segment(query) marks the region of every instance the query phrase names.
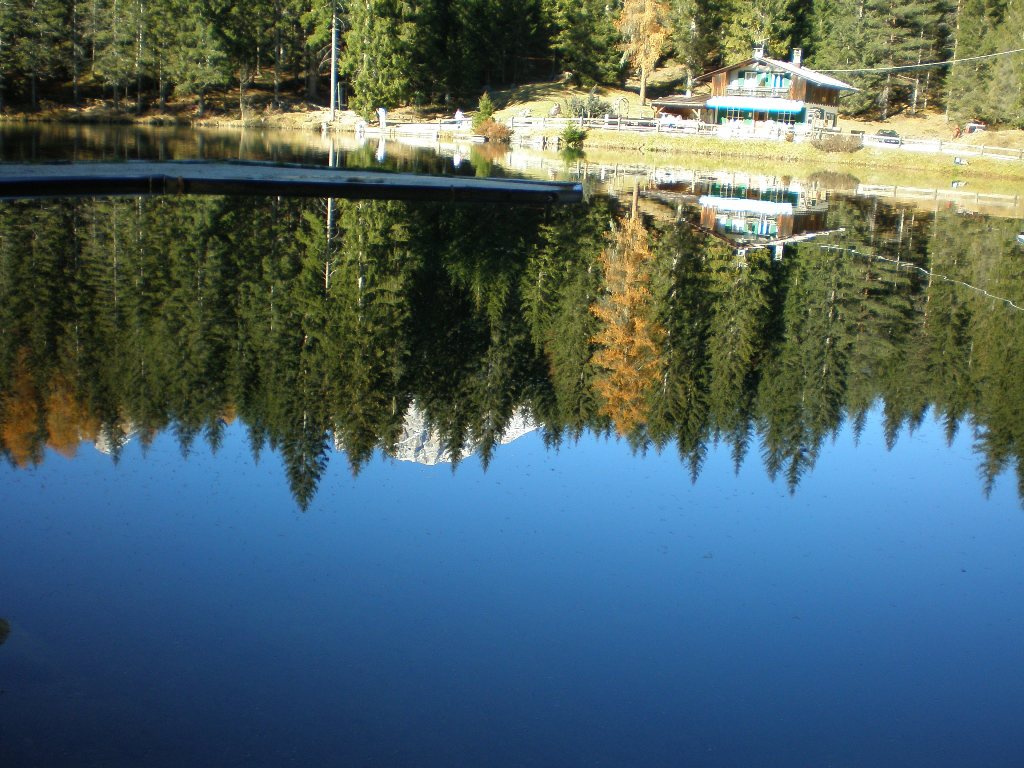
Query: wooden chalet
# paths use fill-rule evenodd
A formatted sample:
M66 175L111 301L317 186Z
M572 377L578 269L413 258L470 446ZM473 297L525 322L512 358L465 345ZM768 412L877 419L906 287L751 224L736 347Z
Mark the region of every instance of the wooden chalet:
M802 49L794 49L791 61L783 61L766 57L762 48L756 48L751 58L705 74L696 79L695 83L710 83L710 96L672 96L652 101L652 106L662 115L694 120L713 125L744 125L753 127L768 124L778 127L833 129L837 126L839 97L842 92L859 90L844 82L801 65Z

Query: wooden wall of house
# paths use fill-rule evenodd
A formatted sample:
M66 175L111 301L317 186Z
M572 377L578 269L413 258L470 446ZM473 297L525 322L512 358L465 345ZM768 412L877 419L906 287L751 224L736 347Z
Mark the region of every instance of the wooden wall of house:
M793 214L782 214L777 217L777 237L781 239L792 237L794 229L794 218Z
M710 206L703 206L701 211L700 225L704 228L712 231L715 227L718 209Z
M795 219L792 225L792 230L788 236L798 235L808 233L820 232L826 230L828 225L827 218L827 212L821 211L802 213Z
M829 106L834 106L838 104L838 93L836 89L824 87L810 83L801 77L794 77L790 92L790 98L814 104Z
M729 79L729 72L722 72L712 76L712 96L726 96Z

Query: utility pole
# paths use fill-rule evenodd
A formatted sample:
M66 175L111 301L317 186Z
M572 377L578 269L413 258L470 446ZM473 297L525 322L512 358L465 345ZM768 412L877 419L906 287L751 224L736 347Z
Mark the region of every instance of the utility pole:
M330 75L330 119L332 123L335 119L335 115L337 107L337 9L336 2L332 0L331 52Z

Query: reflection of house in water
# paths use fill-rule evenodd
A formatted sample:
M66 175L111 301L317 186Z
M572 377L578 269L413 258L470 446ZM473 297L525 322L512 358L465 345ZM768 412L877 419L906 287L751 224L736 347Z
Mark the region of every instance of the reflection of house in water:
M774 249L777 256L781 256L782 246L828 233L828 202L826 194L815 186L808 187L796 180L774 177L753 177L735 174L710 174L693 173L687 178L680 176L655 178L656 188L648 195L664 202L674 201L689 206L699 206L699 218L694 222L702 229L741 250L764 247Z

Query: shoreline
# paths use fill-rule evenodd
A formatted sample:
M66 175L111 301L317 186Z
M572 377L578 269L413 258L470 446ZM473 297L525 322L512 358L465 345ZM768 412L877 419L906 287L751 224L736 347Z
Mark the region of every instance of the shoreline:
M986 179L1024 183L1024 161L971 157L966 165L955 164L952 154L862 148L853 152L826 152L804 142L796 143L762 140L724 139L702 136L678 136L591 129L583 145L583 152L613 152L623 160L634 158L650 161L691 163L696 156L706 160L747 161L756 166L768 164L778 172L779 164L794 165L802 171L879 171L891 173L896 165L901 173L923 172L938 180ZM131 126L139 128L230 129L252 129L309 133L329 133L355 135L362 118L353 111L338 111L332 123L327 107L288 111L264 110L244 119L226 115L196 116L114 113L104 109L76 109L48 110L37 114L21 113L0 116L0 126L66 125L71 126ZM398 109L383 136L401 140L401 125L432 125L435 121ZM534 139L555 137L559 132L539 130L527 134ZM519 143L513 134L513 148Z

